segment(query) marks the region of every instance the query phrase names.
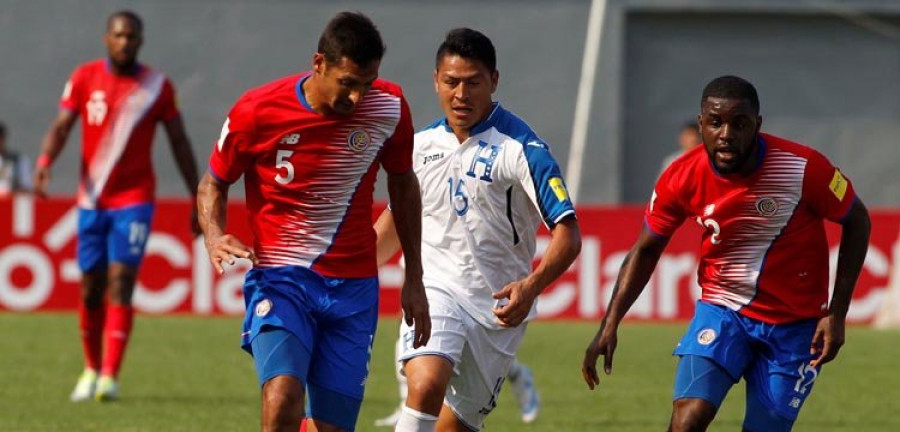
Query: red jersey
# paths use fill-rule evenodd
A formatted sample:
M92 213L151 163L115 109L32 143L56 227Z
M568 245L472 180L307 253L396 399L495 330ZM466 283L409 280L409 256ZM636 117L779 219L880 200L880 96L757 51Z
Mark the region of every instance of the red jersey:
M66 84L60 103L61 108L82 116L82 134L81 173L78 196L79 207L88 208L119 208L153 201L155 193L155 176L153 171L151 149L157 121L169 121L179 115L175 101L174 88L166 76L143 65L136 65L132 74L116 75L111 72L108 60L100 59L79 66Z
M699 146L674 162L660 177L645 213L646 226L653 234L669 237L686 218L695 219L704 229L698 275L703 301L728 307L746 316L768 323L784 323L823 316L828 304L828 252L823 220L840 221L847 215L856 197L850 181L820 153L808 147L766 134L760 134L758 165L747 177L719 175L710 162L704 145Z
M307 267L327 277L371 277L377 275L375 239L371 216L373 194L379 163L390 173L407 173L412 167L413 128L410 112L399 86L383 80L376 80L371 89L358 103L352 116L325 116L315 113L306 101L301 85L310 75L306 73L281 79L245 93L230 112L209 161L209 172L219 180L231 184L244 175L246 197L259 267L295 265Z

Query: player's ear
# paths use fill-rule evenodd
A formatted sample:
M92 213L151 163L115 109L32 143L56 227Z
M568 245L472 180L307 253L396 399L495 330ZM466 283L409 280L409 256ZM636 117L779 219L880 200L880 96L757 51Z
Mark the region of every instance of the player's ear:
M313 56L312 62L313 70L316 74L320 74L324 73L325 65L325 58L324 54L316 52Z
M761 125L762 127L763 120L762 116L758 115L757 114L757 118L756 133L758 133L761 129Z
M499 72L498 70L494 70L491 74L491 93L493 94L496 90L498 85L499 79Z
M439 91L438 72L438 71L436 68L433 73L433 77L434 89L437 94Z

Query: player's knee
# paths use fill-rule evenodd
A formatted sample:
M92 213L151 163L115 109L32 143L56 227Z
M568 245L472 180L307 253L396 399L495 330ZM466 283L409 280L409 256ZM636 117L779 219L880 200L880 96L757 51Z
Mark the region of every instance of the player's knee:
M304 391L302 384L297 380L291 377L283 376L278 376L268 381L264 386L262 394L264 409L273 409L282 412L290 412L296 410L302 415L303 411Z
M108 293L110 302L121 305L130 305L136 279L135 271L124 266L119 265L117 266L111 266L108 277Z
M674 432L701 432L706 430L713 419L717 410L711 403L697 399L678 399L673 405L673 412L670 424L669 431Z

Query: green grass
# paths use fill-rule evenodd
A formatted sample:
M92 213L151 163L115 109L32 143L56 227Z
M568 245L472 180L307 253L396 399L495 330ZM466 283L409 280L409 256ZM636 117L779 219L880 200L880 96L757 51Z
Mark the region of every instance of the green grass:
M139 317L122 376L122 401L110 404L68 402L68 395L82 366L75 315L42 315L0 314L0 431L245 431L258 429L259 401L251 360L237 346L240 322L239 318ZM555 322L530 324L519 358L534 369L543 404L539 420L530 426L520 423L512 394L504 389L498 407L487 421L487 431L641 431L664 430L670 413L670 392L675 362L669 353L682 332L684 324L664 325L627 324L622 328L613 376L603 378L600 389L588 392L579 374L584 346L595 330L594 324ZM850 328L848 342L836 363L824 369L794 431L900 431L900 332L878 332L863 328ZM385 319L378 332L367 393L357 430L375 430L373 420L392 411L398 402L392 367L393 342L397 323ZM731 393L710 430L739 431L743 415L743 386L738 384Z

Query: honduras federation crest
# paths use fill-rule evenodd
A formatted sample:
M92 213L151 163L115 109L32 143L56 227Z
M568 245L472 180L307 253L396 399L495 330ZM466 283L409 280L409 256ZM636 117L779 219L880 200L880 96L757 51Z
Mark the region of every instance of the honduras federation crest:
M361 152L365 150L369 145L371 141L369 134L365 130L360 128L352 130L348 135L348 145L350 149L356 152Z

